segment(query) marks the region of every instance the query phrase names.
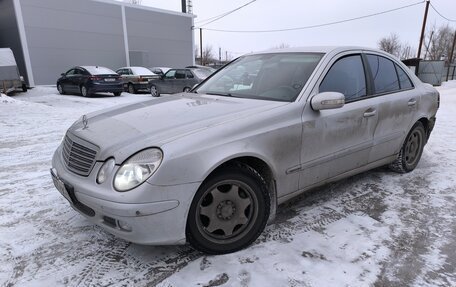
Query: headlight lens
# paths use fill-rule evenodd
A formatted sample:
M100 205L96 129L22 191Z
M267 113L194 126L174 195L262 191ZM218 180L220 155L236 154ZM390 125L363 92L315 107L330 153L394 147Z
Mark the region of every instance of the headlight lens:
M106 181L107 178L110 172L112 172L113 169L115 165L115 161L113 158L109 158L105 163L104 162L100 169L97 176L97 183L100 184L101 184Z
M115 176L114 183L114 188L118 191L127 191L132 189L138 186L148 179L157 169L161 163L163 158L163 154L161 150L156 148L150 148L139 152L134 155L124 162L117 172Z

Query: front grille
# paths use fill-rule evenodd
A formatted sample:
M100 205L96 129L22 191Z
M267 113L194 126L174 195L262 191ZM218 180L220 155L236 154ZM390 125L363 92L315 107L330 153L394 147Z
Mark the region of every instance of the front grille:
M74 137L70 138L71 137L67 134L64 140L62 152L65 163L68 169L73 172L79 175L84 176L88 176L90 173L95 163L97 151L93 146L93 145L82 140Z

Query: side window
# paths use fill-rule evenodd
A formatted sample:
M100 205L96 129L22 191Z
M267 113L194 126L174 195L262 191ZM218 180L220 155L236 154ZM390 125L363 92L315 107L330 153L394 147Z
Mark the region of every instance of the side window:
M70 69L70 70L66 72L66 76L70 76L75 74L75 69Z
M399 78L400 86L401 90L409 89L413 88L413 85L410 79L404 70L396 64L395 63L396 70Z
M366 55L374 82L375 94L386 93L396 91L400 89L399 82L394 64L392 61L383 57L374 55Z
M116 73L120 75L123 75L123 70L121 69L117 70L116 69Z
M366 82L362 60L360 55L353 55L342 58L335 62L328 72L320 85L319 90L321 92L338 92L343 93L347 102L358 99L366 95Z
M126 69L126 74L129 75L134 75L134 74L131 69Z
M183 70L177 70L175 76L176 79L185 79L185 71Z
M193 72L191 72L187 70L186 69L186 74L187 78L194 78L193 74L191 73Z
M165 78L169 79L173 79L175 78L176 70L170 70L165 74Z

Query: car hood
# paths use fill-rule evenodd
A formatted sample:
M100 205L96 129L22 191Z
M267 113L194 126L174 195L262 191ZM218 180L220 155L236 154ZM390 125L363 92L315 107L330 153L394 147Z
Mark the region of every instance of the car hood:
M185 136L205 130L214 126L237 120L288 104L283 102L257 100L204 95L196 95L187 93L164 97L130 105L112 108L87 115L85 126L82 120L75 122L69 131L75 136L97 145L101 149L96 160L104 160L111 156L115 156L117 161L122 161L138 150L149 147L160 147L165 144Z

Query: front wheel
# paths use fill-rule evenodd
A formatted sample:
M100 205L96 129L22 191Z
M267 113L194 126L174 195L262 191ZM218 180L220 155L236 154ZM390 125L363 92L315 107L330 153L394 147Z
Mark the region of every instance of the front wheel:
M417 166L422 154L424 147L426 139L426 133L423 125L421 122L417 122L412 128L408 134L395 161L390 164L389 167L392 170L401 173L406 173L412 171Z
M270 198L264 179L253 169L247 165L239 164L224 167L204 182L197 192L192 202L188 216L186 233L188 241L195 249L211 254L223 254L237 251L246 247L256 240L264 229L269 216Z
M59 94L64 95L65 93L65 91L62 85L60 84L58 84L57 87Z
M187 93L188 92L192 89L189 87L185 87L183 90L183 92Z
M150 90L151 95L154 97L159 97L160 95L160 94L156 86L155 85L151 85Z
M119 96L121 95L121 92L114 92L114 94L113 92L114 96L118 97Z

